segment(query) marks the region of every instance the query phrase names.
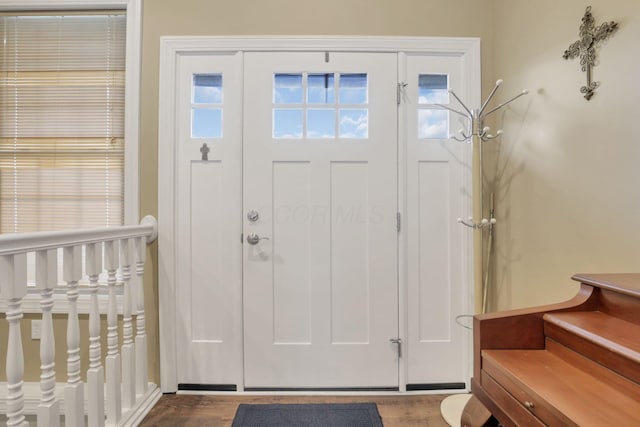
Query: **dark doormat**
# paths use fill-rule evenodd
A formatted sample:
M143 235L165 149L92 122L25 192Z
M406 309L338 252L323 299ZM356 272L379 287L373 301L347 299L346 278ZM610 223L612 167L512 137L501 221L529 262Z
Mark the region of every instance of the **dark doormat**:
M237 410L232 427L383 427L382 422L375 403L337 403L335 404L240 404Z

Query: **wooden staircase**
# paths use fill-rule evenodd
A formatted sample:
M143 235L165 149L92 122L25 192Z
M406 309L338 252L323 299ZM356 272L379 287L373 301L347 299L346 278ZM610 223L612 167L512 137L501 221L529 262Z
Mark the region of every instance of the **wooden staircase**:
M621 274L617 275L577 275L572 278L581 282L581 290L575 298L565 303L537 308L476 316L474 324L474 377L472 388L475 397L505 426L640 426L640 274Z

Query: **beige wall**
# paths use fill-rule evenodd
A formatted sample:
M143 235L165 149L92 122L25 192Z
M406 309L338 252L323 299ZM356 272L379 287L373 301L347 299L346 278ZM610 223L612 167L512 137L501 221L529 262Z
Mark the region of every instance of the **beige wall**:
M500 142L487 145L485 150L486 170L490 184L485 187L485 193L495 190L498 223L495 229L494 280L497 290L492 299L494 308L522 307L563 300L573 295L578 287L568 279L573 273L606 272L630 272L640 270L640 232L637 226L640 215L640 124L636 114L640 91L638 41L640 37L640 3L636 0L537 0L495 0L494 11L493 69L495 77L505 78L500 94L507 97L527 87L532 92L529 96L514 103L509 111L500 116L506 133ZM593 72L594 79L602 83L590 101L585 100L578 90L587 80L577 59L567 61L561 57L564 51L577 37L585 7L590 4L597 24L612 20L619 22L620 29L598 49L598 63Z

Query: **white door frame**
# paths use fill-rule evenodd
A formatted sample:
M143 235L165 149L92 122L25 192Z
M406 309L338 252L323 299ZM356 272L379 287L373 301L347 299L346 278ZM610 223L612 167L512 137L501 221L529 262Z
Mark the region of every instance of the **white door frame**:
M176 346L176 295L179 279L176 275L177 257L176 216L176 166L177 116L175 109L179 107L176 96L177 66L180 55L208 54L250 51L328 51L389 52L404 54L413 54L460 57L465 90L458 94L471 105L480 105L480 40L476 38L398 37L343 37L335 36L293 37L275 36L255 37L171 36L160 38L158 152L158 183L160 189L158 199L159 237L158 262L159 298L160 379L162 392L176 392L178 388ZM406 228L402 228L399 237L399 335L403 338L406 334L407 313L406 308ZM406 170L402 160L406 155L406 144L403 130L400 125L398 139L399 177L398 204L401 216L406 211ZM471 233L469 233L464 246L468 249L462 255L463 275L467 280L470 297L467 302L469 314L473 312L472 252ZM401 359L399 381L401 392L406 382L406 368ZM404 123L404 109L400 107L398 123ZM471 189L471 176L469 172L466 182ZM471 366L471 352L469 348L469 364ZM470 164L470 157L463 162ZM465 206L465 212L469 211L470 206Z

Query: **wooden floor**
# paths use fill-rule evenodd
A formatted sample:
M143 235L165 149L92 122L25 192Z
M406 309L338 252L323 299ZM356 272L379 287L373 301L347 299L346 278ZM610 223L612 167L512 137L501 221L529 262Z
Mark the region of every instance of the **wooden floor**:
M385 427L409 427L414 426L445 427L449 426L440 415L440 403L447 395L408 395L386 396L227 396L168 394L162 396L160 400L139 426L145 427L158 426L170 427L177 426L193 426L226 427L231 426L238 404L243 403L298 403L375 402Z

